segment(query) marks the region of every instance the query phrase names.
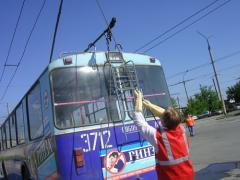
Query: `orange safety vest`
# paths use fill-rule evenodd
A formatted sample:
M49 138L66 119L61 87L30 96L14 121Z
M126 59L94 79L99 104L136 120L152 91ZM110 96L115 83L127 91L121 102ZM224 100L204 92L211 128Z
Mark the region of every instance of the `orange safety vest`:
M156 131L156 135L158 151L157 151L155 156L156 160L156 169L158 177L159 180L193 180L194 178L194 172L192 164L189 158L189 144L185 131L184 127L180 125L179 125L174 129L169 130L163 129L161 129Z
M194 119L190 116L189 115L186 119L186 125L189 126L193 126L194 124Z

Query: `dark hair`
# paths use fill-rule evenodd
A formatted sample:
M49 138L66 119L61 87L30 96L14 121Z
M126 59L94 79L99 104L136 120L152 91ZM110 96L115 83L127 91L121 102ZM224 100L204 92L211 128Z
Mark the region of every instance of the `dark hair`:
M109 157L109 158L112 157L118 157L118 153L116 152L114 152L110 154Z
M187 111L186 110L185 115L186 117L190 115L191 114Z
M172 129L176 127L180 124L181 121L181 117L178 111L173 108L168 108L163 114L162 118L164 123L164 126L168 128L168 129Z

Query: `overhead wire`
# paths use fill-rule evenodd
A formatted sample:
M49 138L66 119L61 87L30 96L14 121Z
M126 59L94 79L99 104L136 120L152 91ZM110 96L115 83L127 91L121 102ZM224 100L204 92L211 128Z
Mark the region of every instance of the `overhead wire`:
M240 64L237 64L230 66L226 68L220 69L219 72L220 72L224 71L229 70L240 67Z
M240 54L240 50L238 50L234 52L223 56L218 58L215 58L217 59L213 61L218 62L219 62L227 59ZM191 68L187 69L188 72L193 71L206 66L211 65L211 62L207 62L209 63L204 63L200 65L195 66ZM183 72L179 72L172 75L166 78L169 79L170 79L177 76L182 74L186 72L187 71L181 71Z
M120 52L120 48L117 46L117 42L115 37L109 26L109 23L105 14L102 7L101 6L100 2L98 1L100 0L96 0L96 3L102 15L107 26L109 27L109 31L110 31L115 44L115 46Z
M211 64L210 61L209 63L205 63L194 67L190 68L185 71L179 72L172 75L166 78L169 79L170 79L177 76L182 74L186 72L187 71L188 72L199 69L200 68L204 67Z
M234 82L236 82L236 78L233 78L222 82L222 84L226 84ZM225 88L226 90L226 87Z
M231 78L233 79L226 80L220 83L222 84L226 84L230 82L236 81L238 79L235 78ZM189 96L193 96L197 93L195 92L200 92L200 91L199 87L198 89L194 89L190 91L192 93L190 94L194 94ZM178 96L180 99L184 97ZM213 76L213 72L211 76L212 77ZM226 90L226 87L225 88ZM189 92L189 91L188 90L188 92ZM173 93L173 95L174 95L174 94Z
M226 80L220 83L223 84L227 84L227 83L236 81L236 79L232 79L234 78L227 80ZM201 90L199 89L195 89L191 90L191 91L193 95L190 96L194 96L196 93L193 92L198 92ZM226 89L226 88L227 87L223 88Z
M240 50L239 50L237 51L236 51L227 55L224 56L216 59L215 61L217 62L227 59L236 55L240 54Z
M213 73L205 73L207 74L202 74L198 76L194 77L193 78L189 80L185 80L185 82L192 81L199 79L199 78L208 77L208 76L211 77L215 74ZM236 64L231 66L230 66L219 70L218 73L221 72L228 70L229 70L240 67L240 64ZM175 86L184 82L182 81L178 82L177 82L168 86L168 87Z
M14 30L11 40L8 50L6 58L4 63L3 70L0 77L0 84L2 80L4 75L7 64L8 59L12 48L13 42L14 41L16 32L19 24L20 18L21 18L24 6L26 0L23 0L19 14L17 20Z
M226 1L215 8L211 10L205 14L201 16L197 19L191 23L177 31L171 35L161 41L147 49L148 50L143 51L143 53L145 53L155 48L161 44L165 42L173 37L184 30L188 28L202 19L214 12L222 7L231 1L232 0L228 0Z
M206 6L202 8L186 18L181 21L175 25L168 29L164 32L159 35L148 42L137 49L134 51L137 52L149 45L155 41L162 37L166 34L177 28L179 26L183 24L195 16L207 9L219 1L220 0L216 0Z
M184 83L195 80L193 77L192 79L190 79L178 82L174 84L168 85L168 87L174 86Z
M24 47L24 49L21 56L19 61L18 62L14 72L13 73L8 84L3 93L0 100L1 101L3 100L13 80L20 65L22 61L24 56L29 43L30 39L35 28L39 18L45 5L46 1L47 0L44 0L40 9L36 18L33 26L29 34L28 38Z
M221 72L228 70L230 70L236 68L240 66L240 64L236 64L219 70L218 69L218 73ZM230 53L232 54L223 57L216 60L214 61L216 62L221 61L233 56L233 55L237 55L237 53ZM208 73L210 74L204 74L200 76L195 77L194 79L197 79L201 77L205 77L206 75L210 75L211 74L211 76L215 74L213 73ZM239 50L238 55L240 52Z

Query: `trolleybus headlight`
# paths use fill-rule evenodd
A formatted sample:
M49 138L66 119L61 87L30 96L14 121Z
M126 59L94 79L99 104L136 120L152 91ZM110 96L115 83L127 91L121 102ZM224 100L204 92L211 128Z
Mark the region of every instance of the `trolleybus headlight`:
M84 165L84 159L83 152L82 148L75 148L74 151L74 157L77 169L78 168L85 166Z

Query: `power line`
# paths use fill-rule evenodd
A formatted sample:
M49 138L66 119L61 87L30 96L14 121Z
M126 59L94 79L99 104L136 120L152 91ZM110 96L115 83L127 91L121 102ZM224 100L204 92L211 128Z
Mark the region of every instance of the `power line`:
M220 69L219 72L220 72L233 69L236 68L238 68L240 65L240 64L235 64L237 65L233 65L226 68Z
M180 84L184 83L195 80L193 77L192 79L190 79L178 82L174 84L169 85L168 87L174 86Z
M105 14L102 7L101 6L100 2L98 1L100 0L96 0L96 3L103 17L106 24L109 28L110 33L111 32L113 40L114 40L115 46L120 52L119 46L118 48L117 43L117 42L114 35L109 26L109 24Z
M199 93L195 93L197 92L200 92L200 88L197 89L194 89L190 90L190 94L193 94L191 95L190 96L190 97L194 96ZM221 84L226 84L227 82L231 82L236 81L236 77L235 79L230 79L222 82ZM178 96L182 99L185 97ZM227 87L223 88L226 89L226 88ZM207 85L202 85L205 86ZM211 84L210 86L212 86Z
M237 55L240 54L240 50L237 51L232 53L231 53L222 57L216 59L215 62L221 61L229 58Z
M233 78L222 82L221 84L226 84L228 82L232 82L238 80L235 78ZM200 91L199 87L198 89L194 89L190 90L191 94L194 94L190 96L194 96L196 93L193 92L199 92ZM211 77L213 76L213 73L210 74L212 74ZM176 95L174 94L169 94L172 95ZM184 98L182 97L180 96L180 98ZM207 75L206 73L205 77ZM193 79L195 80L194 77ZM240 65L240 64L239 63L239 65ZM229 69L230 69L230 68L229 67ZM209 75L209 74L208 73L208 75ZM202 74L202 76L203 76L203 75ZM200 76L199 77L200 79ZM179 84L180 84L180 83L179 82ZM225 88L226 90L226 87Z
M227 80L222 82L221 84L226 84L234 82L236 82L236 78L232 79L234 78ZM227 88L225 85L225 90Z
M184 19L172 27L168 29L164 32L159 35L148 42L142 46L135 50L135 52L137 52L142 49L149 45L155 41L169 32L170 32L175 29L179 26L183 24L189 20L193 17L197 15L203 11L207 9L211 6L218 2L220 0L215 0L215 1L209 4L203 8L194 13L190 16Z
M220 76L219 72L221 72L229 70L240 67L240 64L237 64L230 66L219 70L218 73ZM211 77L211 79L214 74L212 73L207 73L205 74L204 74L197 76L193 78L194 80L204 77Z
M183 84L185 92L187 99L188 102L189 100L189 98L186 86L186 82L188 82L193 80L195 79L192 79L184 80L184 77L183 80L183 81L177 83L172 85L168 85L170 86L174 86L179 84ZM187 72L186 71L186 73L187 73Z
M240 67L240 64L236 64L231 66L218 70L218 75L220 71L221 72L229 70ZM207 74L203 74L195 77L192 79L194 80L204 77L209 77L207 76L211 77L215 74L211 73L205 73Z
M236 81L236 78L232 79L230 79L222 82L221 84L228 84L226 83L230 82ZM195 89L191 90L191 93L198 91L200 91L200 89ZM227 87L225 86L224 85L225 88L224 89ZM192 96L195 95L194 93Z
M188 72L198 69L204 67L208 65L210 65L209 61L208 63L205 63L191 68L187 69ZM187 71L181 71L183 72L179 72L168 77L166 78L169 79L170 79L177 76L182 74L186 72Z
M205 73L207 74L202 74L198 76L191 78L193 79L186 80L186 83L188 81L192 81L196 80L200 78L207 77L211 77L215 74L211 73ZM231 66L218 70L220 71L217 72L222 72L228 70L229 70L240 67L240 64L236 64ZM182 84L183 82L184 81L180 81L178 82L177 82L168 86L169 87L175 86L179 84Z
M14 33L13 33L9 48L7 54L6 58L4 63L3 70L0 77L0 84L2 80L5 72L5 67L6 69L8 59L12 48L13 43L17 29L23 10L24 6L26 0L23 0L20 11L18 17L14 30Z
M1 102L4 98L8 90L10 85L11 85L11 83L13 80L20 65L22 61L24 56L29 43L30 39L35 28L39 18L45 5L46 1L47 0L44 0L42 5L38 13L37 17L31 30L25 45L23 52L19 61L16 68L15 69L14 73L13 73L7 86L4 91L3 95L2 95L0 100Z
M163 43L176 35L184 30L188 28L199 21L212 13L218 9L222 7L231 1L232 0L227 0L227 1L221 4L207 13L202 16L194 21L188 25L182 28L171 35L164 39L158 43L147 49L148 50L143 51L143 53L145 53L149 51Z
M229 58L240 54L240 50L238 50L234 52L229 54L225 55L222 57L216 59L215 62L219 62L225 60ZM187 69L188 72L193 71L200 68L207 66L211 64L209 61L208 63L206 63L192 67L192 68ZM172 75L168 77L166 78L169 79L170 79L177 76L182 74L186 72L187 71L181 71L183 72L179 72Z

